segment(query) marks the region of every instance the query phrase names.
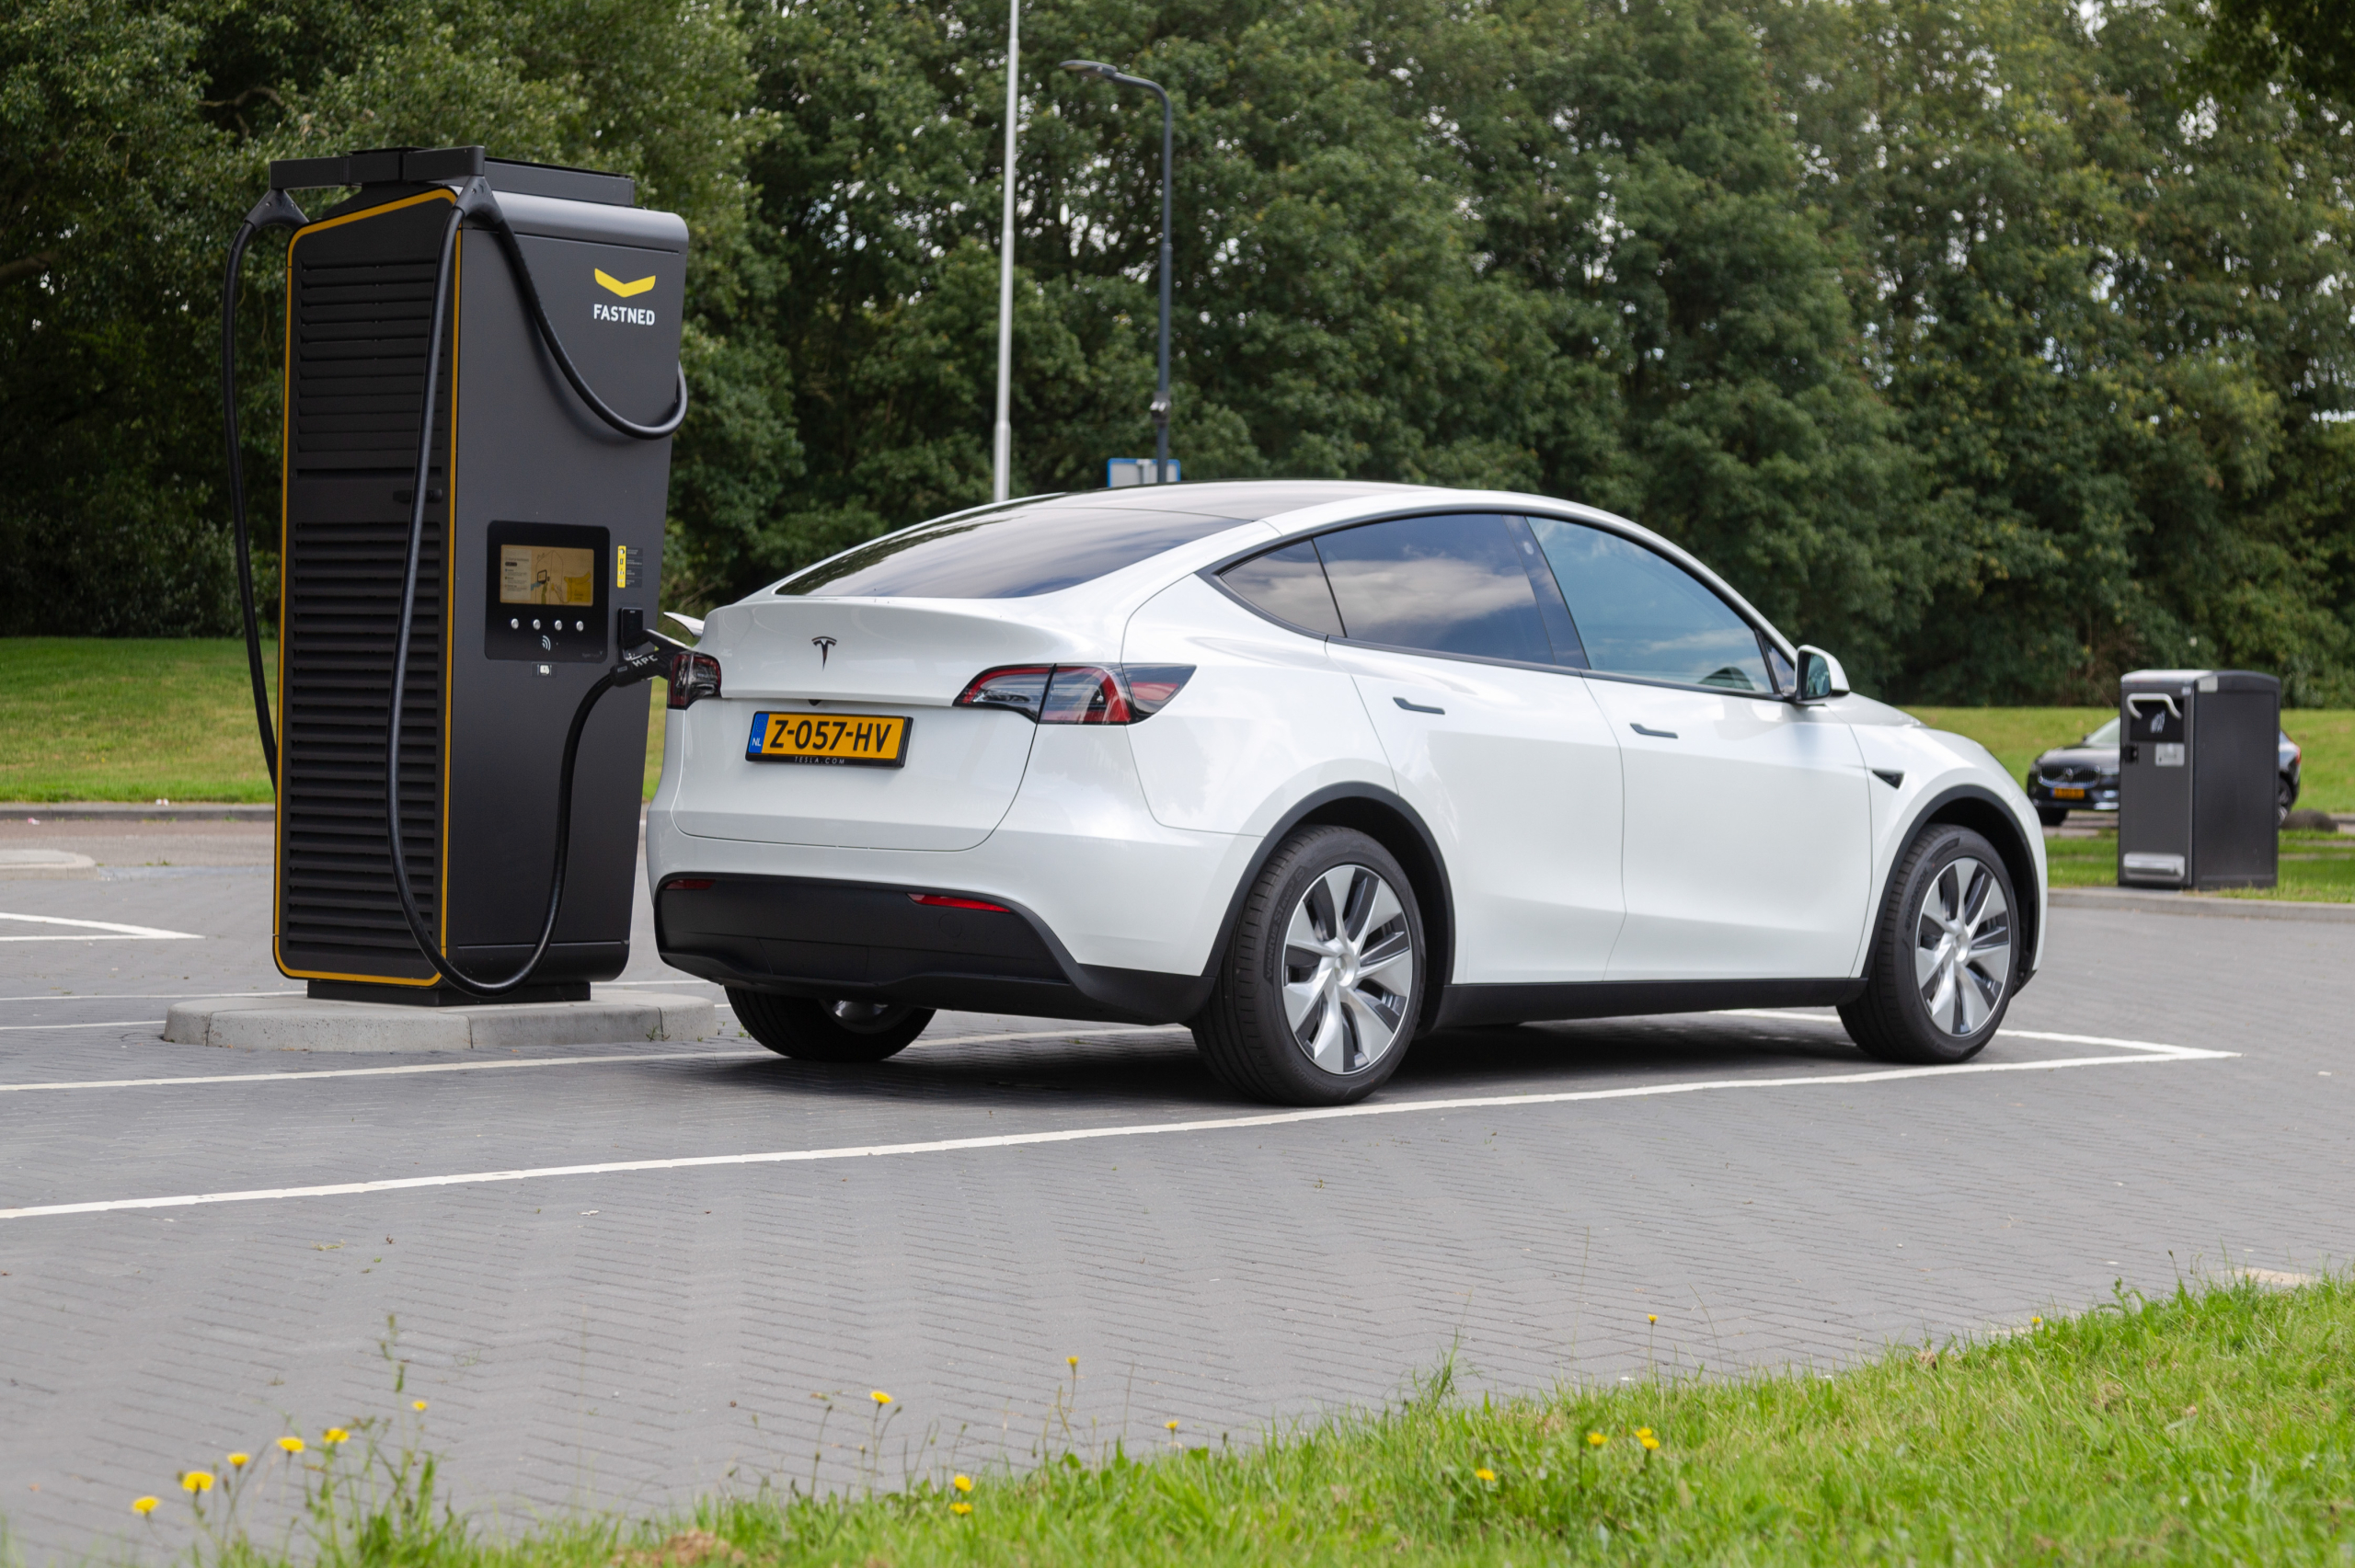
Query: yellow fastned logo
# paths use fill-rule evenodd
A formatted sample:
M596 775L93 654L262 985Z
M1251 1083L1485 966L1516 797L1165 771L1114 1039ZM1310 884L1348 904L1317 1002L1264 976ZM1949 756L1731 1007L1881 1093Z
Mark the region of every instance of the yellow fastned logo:
M592 317L597 320L640 326L653 326L656 321L656 313L649 308L612 304L600 301L592 301ZM626 299L651 291L657 280L656 276L650 275L638 280L626 281L613 276L601 269L592 269L594 280L601 288L615 295Z

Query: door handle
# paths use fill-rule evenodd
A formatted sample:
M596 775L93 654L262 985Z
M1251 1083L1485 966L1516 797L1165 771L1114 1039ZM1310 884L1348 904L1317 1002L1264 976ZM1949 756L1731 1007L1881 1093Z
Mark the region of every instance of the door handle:
M1679 738L1675 731L1651 729L1640 724L1631 723L1630 727L1637 734L1652 738Z
M1423 705L1409 702L1405 697L1394 696L1394 702L1400 709L1411 712L1436 715L1443 715L1445 711L1443 707Z

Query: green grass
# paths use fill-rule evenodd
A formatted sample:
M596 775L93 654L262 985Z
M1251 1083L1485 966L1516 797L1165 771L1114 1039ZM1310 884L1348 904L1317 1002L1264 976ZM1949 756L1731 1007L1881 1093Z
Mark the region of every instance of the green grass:
M2219 896L2307 901L2355 902L2355 835L2291 832L2280 836L2279 884L2271 889L2223 889ZM2117 886L2117 841L2114 832L2105 831L2091 839L2047 839L2049 875L2052 887Z
M1906 710L1933 727L1965 735L1989 749L2014 779L2021 779L2035 756L2048 749L2074 742L2117 713L2112 708L1966 708L1922 707ZM2301 807L2330 812L2355 812L2355 710L2291 710L2282 713L2282 729L2303 748Z
M1719 1380L1661 1378L1523 1399L1459 1398L1443 1371L1386 1412L1334 1417L1246 1446L1200 1446L1183 1430L1145 1455L1055 1445L1098 1400L1072 1379L1044 1425L1051 1440L1017 1468L964 1461L978 1482L970 1494L954 1488L955 1448L943 1435L910 1439L874 1406L834 1434L841 1453L892 1456L864 1496L812 1498L788 1482L706 1500L684 1515L637 1522L575 1515L501 1539L440 1511L419 1495L428 1416L390 1421L309 1471L316 1562L425 1568L746 1568L809 1564L1756 1563L2342 1563L2355 1557L2355 1288L2331 1278L2283 1292L2243 1282L2136 1299L1998 1339L1900 1349L1838 1377L1796 1371ZM217 1559L258 1568L293 1562L281 1548L243 1549L233 1536ZM142 1490L187 1508L170 1475L124 1475L124 1502ZM232 1442L281 1463L258 1429L222 1432ZM328 1478L338 1482L324 1518L316 1498ZM215 1522L234 1498L209 1499Z
M245 645L236 639L7 638L0 641L0 799L37 801L269 802L272 797L257 736ZM661 767L662 698L660 685L649 689L649 750L643 789L649 799ZM266 670L274 691L276 649L265 644Z

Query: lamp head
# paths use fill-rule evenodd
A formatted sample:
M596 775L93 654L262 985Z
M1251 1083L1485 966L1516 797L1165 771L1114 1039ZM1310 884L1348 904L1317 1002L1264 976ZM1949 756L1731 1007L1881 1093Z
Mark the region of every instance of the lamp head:
M1092 75L1108 81L1115 79L1119 74L1116 67L1104 63L1087 60L1068 60L1061 63L1062 68L1086 75Z

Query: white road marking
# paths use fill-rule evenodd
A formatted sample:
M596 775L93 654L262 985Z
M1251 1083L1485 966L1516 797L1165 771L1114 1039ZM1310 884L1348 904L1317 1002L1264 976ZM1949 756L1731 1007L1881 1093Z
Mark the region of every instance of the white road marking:
M85 934L0 935L0 942L23 942L95 940L202 940L200 934L115 922L98 921L35 915L0 912L0 920L77 928Z
M2078 1045L2106 1047L2168 1056L2186 1056L2193 1059L2238 1053L2219 1053L2144 1041L2073 1034L2005 1028L1997 1030L1997 1037L2017 1038ZM1841 1026L1841 1020L1835 1015L1768 1009L1720 1009L1718 1015L1820 1024Z
M184 1000L197 998L247 998L301 995L304 991L290 989L271 991L226 992L208 991L179 993L47 993L37 995L0 996L0 1002L21 1001L45 1001L72 1002L130 1000Z
M1399 1101L1226 1117L821 1149L628 1161L39 1206L0 1209L0 1220L269 1200L363 1195L383 1192L579 1176L715 1167L799 1163L1051 1145L1121 1138L1242 1129L1389 1116L1568 1104L1732 1090L1858 1085L1920 1078L2236 1058L2236 1052L2167 1047L2164 1052L2001 1063L1973 1062L1954 1066L1895 1068L1855 1073L1690 1082L1601 1090Z
M161 1027L166 1021L151 1019L128 1021L73 1022L31 1024L0 1025L0 1032L10 1032L94 1028L100 1027Z
M759 1063L776 1059L766 1052L741 1050L674 1052L586 1057L534 1058L382 1067L46 1082L0 1083L0 1093L281 1082L666 1061L733 1060ZM920 1045L959 1045L1038 1039L1079 1038L1106 1034L1165 1034L1183 1027L1135 1028L1114 1025L1101 1030L1081 1029L945 1036L916 1042ZM161 1022L144 1019L123 1024L92 1024L0 1025L0 1030L135 1026Z

